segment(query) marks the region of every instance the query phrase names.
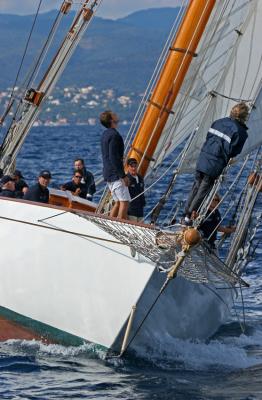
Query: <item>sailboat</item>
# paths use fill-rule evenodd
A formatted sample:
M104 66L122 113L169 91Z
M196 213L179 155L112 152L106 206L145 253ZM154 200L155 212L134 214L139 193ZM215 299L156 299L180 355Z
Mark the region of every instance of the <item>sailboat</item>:
M36 339L67 344L78 344L84 341L94 343L122 355L127 351L153 347L170 338L191 339L205 339L213 335L229 316L240 287L249 287L242 275L251 254L256 251L256 234L260 221L256 211L261 190L261 142L260 126L262 113L261 103L262 51L259 41L261 36L262 4L257 0L189 0L181 9L126 140L127 156L139 160L139 171L150 185L167 171L162 166L167 157L182 146L182 150L171 164L175 171L165 192L154 208L152 224L142 224L111 218L103 212L109 196L103 196L99 205L58 190L52 190L49 204L45 205L16 199L0 198L1 248L0 313L1 317L0 338ZM237 229L231 239L221 240L219 254L210 250L199 233L199 221L191 228L186 228L179 223L165 227L158 223L159 214L179 179L186 173L193 173L196 161L207 132L213 120L227 115L231 107L239 100L249 102L251 109L248 125L250 134L238 164L227 167L222 176L230 180L219 179L201 207L200 214L203 218L215 191L223 190L221 206L230 198ZM100 2L86 0L82 4L64 40L37 89L31 88L21 93L21 100L0 149L0 166L7 174L12 170L17 155L29 130L95 12ZM63 1L57 21L69 12L72 1ZM29 81L33 82L45 52L45 47ZM16 241L15 252L12 239L15 233Z

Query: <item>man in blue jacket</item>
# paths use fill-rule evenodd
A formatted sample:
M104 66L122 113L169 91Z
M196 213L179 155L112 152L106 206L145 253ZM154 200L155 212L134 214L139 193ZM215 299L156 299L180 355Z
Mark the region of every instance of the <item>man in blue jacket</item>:
M144 217L144 209L146 202L145 203L144 186L144 181L141 175L137 173L138 163L135 158L129 158L127 161L128 170L127 174L129 181L129 187L128 187L131 198L131 201L129 205L128 212L128 218L133 221L142 222Z
M209 130L204 144L201 150L196 167L195 181L188 198L185 211L186 211L185 223L190 224L191 212L197 211L206 196L211 190L214 184L215 180L219 177L223 170L227 165L230 159L240 154L247 138L247 127L245 123L248 117L249 112L249 108L243 101L234 106L230 113L230 117L223 118L215 121Z
M128 178L125 173L123 164L124 146L123 138L116 129L119 121L118 116L110 110L100 113L100 122L106 129L102 135L101 144L103 164L103 173L104 179L107 183L115 203L110 213L110 217L115 217L123 219L127 219L127 214L129 202L131 200L128 188Z

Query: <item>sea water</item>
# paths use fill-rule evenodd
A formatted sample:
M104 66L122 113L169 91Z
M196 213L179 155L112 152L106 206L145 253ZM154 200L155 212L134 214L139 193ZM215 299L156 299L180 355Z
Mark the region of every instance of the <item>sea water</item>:
M78 347L66 347L54 344L46 345L36 341L28 341L10 340L0 344L0 399L140 399L209 400L216 399L251 400L262 399L262 324L261 320L262 308L261 271L262 253L261 243L256 252L256 260L252 261L248 267L244 278L250 285L250 289L243 289L245 307L243 317L243 308L239 297L236 308L227 324L223 325L213 337L205 341L184 341L170 338L161 342L150 353L142 351L138 354L132 353L121 359L107 359L104 351L92 344L84 344ZM33 184L40 170L50 169L53 177L52 186L57 187L72 177L74 157L83 157L87 166L98 178L101 174L100 129L86 126L66 127L42 127L34 128L26 141L17 161L17 168L21 170L29 184ZM163 177L147 196L147 211L152 205L152 191L156 199L164 189L167 177ZM182 192L191 185L191 176L176 191ZM243 323L245 315L245 331L243 332ZM103 183L97 190L103 191ZM13 243L15 252L15 236Z

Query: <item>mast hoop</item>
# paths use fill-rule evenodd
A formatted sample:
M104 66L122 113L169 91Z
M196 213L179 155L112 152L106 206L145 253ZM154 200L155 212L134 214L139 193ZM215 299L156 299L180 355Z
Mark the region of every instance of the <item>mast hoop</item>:
M149 104L150 104L159 109L162 111L166 112L166 113L174 115L176 113L171 109L167 109L169 108L164 107L159 104L155 102L150 99L146 102Z
M174 51L182 53L186 55L189 55L193 57L197 57L198 55L198 53L196 53L188 49L183 48L171 47L169 49L170 51Z

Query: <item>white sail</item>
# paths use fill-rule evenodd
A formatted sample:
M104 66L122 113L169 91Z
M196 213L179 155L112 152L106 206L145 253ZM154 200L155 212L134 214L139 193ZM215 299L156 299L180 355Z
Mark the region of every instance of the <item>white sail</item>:
M252 0L232 0L230 1L219 1L214 10L212 17L209 22L206 32L197 50L198 55L192 63L187 78L182 87L178 98L173 107L174 114L170 116L155 153L156 162L153 167L160 163L180 144L194 131L198 130L194 137L180 172L193 172L198 155L212 121L228 115L231 108L235 103L234 99L242 99L254 102L257 97L256 107L249 120L249 138L241 155L248 153L262 142L262 136L259 130L261 126L261 110L259 93L262 79L262 70L261 66L262 58L261 36L262 12L262 1Z

